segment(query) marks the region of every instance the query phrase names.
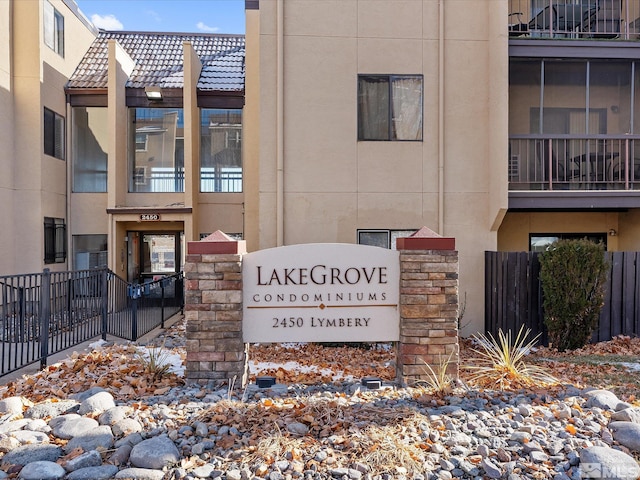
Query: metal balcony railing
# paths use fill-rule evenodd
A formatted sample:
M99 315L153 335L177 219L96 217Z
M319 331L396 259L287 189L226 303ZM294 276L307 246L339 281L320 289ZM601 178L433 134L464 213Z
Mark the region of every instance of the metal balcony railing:
M640 0L509 0L508 28L510 38L555 38L640 40Z
M567 135L549 136L532 135L526 136L510 137L509 150L510 154L508 168L509 190L640 190L640 139L625 137L616 137L597 135L579 138Z

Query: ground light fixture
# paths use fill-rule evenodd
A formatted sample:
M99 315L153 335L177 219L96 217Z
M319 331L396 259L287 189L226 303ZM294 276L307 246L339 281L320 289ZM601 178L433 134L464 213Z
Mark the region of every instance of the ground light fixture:
M269 388L276 384L276 378L272 376L261 376L256 378L256 385L260 388Z
M361 381L362 385L369 389L380 389L382 385L382 381L381 378L377 377L364 377Z
M161 88L158 86L148 86L146 87L145 88L145 94L148 100L153 101L162 101L163 97Z

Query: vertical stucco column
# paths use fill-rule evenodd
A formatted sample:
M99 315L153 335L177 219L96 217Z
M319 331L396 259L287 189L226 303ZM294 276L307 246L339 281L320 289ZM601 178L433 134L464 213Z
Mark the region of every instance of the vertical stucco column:
M246 250L246 241L235 241L222 232L218 231L199 242L188 242L186 262L184 271L186 279L185 289L186 349L187 353L186 366L186 379L203 385L232 382L239 386L246 385L248 375L246 346L243 342L242 321L242 257Z
M396 379L403 384L411 384L430 377L430 372L427 365L437 374L442 366L446 364L448 373L457 379L459 360L458 337L458 253L455 249L455 240L451 238L443 238L424 227L411 237L397 239L397 248L400 253L400 336L398 351Z

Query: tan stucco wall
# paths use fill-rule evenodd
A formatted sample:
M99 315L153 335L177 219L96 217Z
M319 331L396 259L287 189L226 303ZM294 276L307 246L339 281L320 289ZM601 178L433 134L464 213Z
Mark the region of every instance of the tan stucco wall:
M282 124L284 138L283 243L334 242L355 242L357 229L417 229L425 225L445 236L455 236L460 254L460 295L467 295L466 319L473 331L483 327L483 251L496 249L496 231L507 205L507 39L503 23L492 20L502 10L506 16L506 0L470 0L463 2L442 2L407 0L384 2L373 0L342 1L310 0L304 2L284 1L284 104ZM247 57L247 72L260 70L259 82L246 83L247 99L260 97L259 116L245 117L245 121L259 122L259 173L247 170L247 182L259 183L259 198L246 197L246 224L259 226L245 231L250 249L277 246L277 192L278 78L277 59L278 29L277 6L275 0L260 0L259 23L253 10L247 14L247 45L260 35L260 59ZM424 78L424 140L420 142L357 142L357 77L364 74L422 74ZM440 13L445 31L439 37Z
M511 212L506 215L499 232L498 251L529 251L529 233L545 234L558 233L607 233L612 229L616 231L617 235L613 236L608 235L607 248L612 251L629 249L634 250L640 250L640 237L634 235L636 229L637 214L625 214L614 212L562 212L554 213L550 212L538 213Z
M9 228L0 233L0 244L3 252L20 252L13 255L0 255L0 274L34 272L43 269L44 246L43 221L45 216L67 219L67 162L43 154L43 108L47 107L66 118L66 130L69 131L64 90L64 85L93 39L93 33L62 0L50 0L51 5L64 16L64 58L44 44L43 23L43 1L4 0L0 5L0 106L3 113L0 146L3 153L1 163L4 174L0 184L0 200L4 207L0 212L0 221ZM65 269L67 264L46 265L53 270ZM69 146L67 141L66 149L68 154Z

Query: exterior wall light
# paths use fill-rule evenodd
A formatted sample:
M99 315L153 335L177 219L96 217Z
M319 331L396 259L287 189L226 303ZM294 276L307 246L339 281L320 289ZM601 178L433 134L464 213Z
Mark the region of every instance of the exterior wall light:
M617 235L617 231L614 229L610 229L609 231L609 235L611 236L615 236Z
M162 96L162 91L160 87L158 86L148 86L146 87L145 88L145 93L148 100L153 101L162 101L163 97Z

